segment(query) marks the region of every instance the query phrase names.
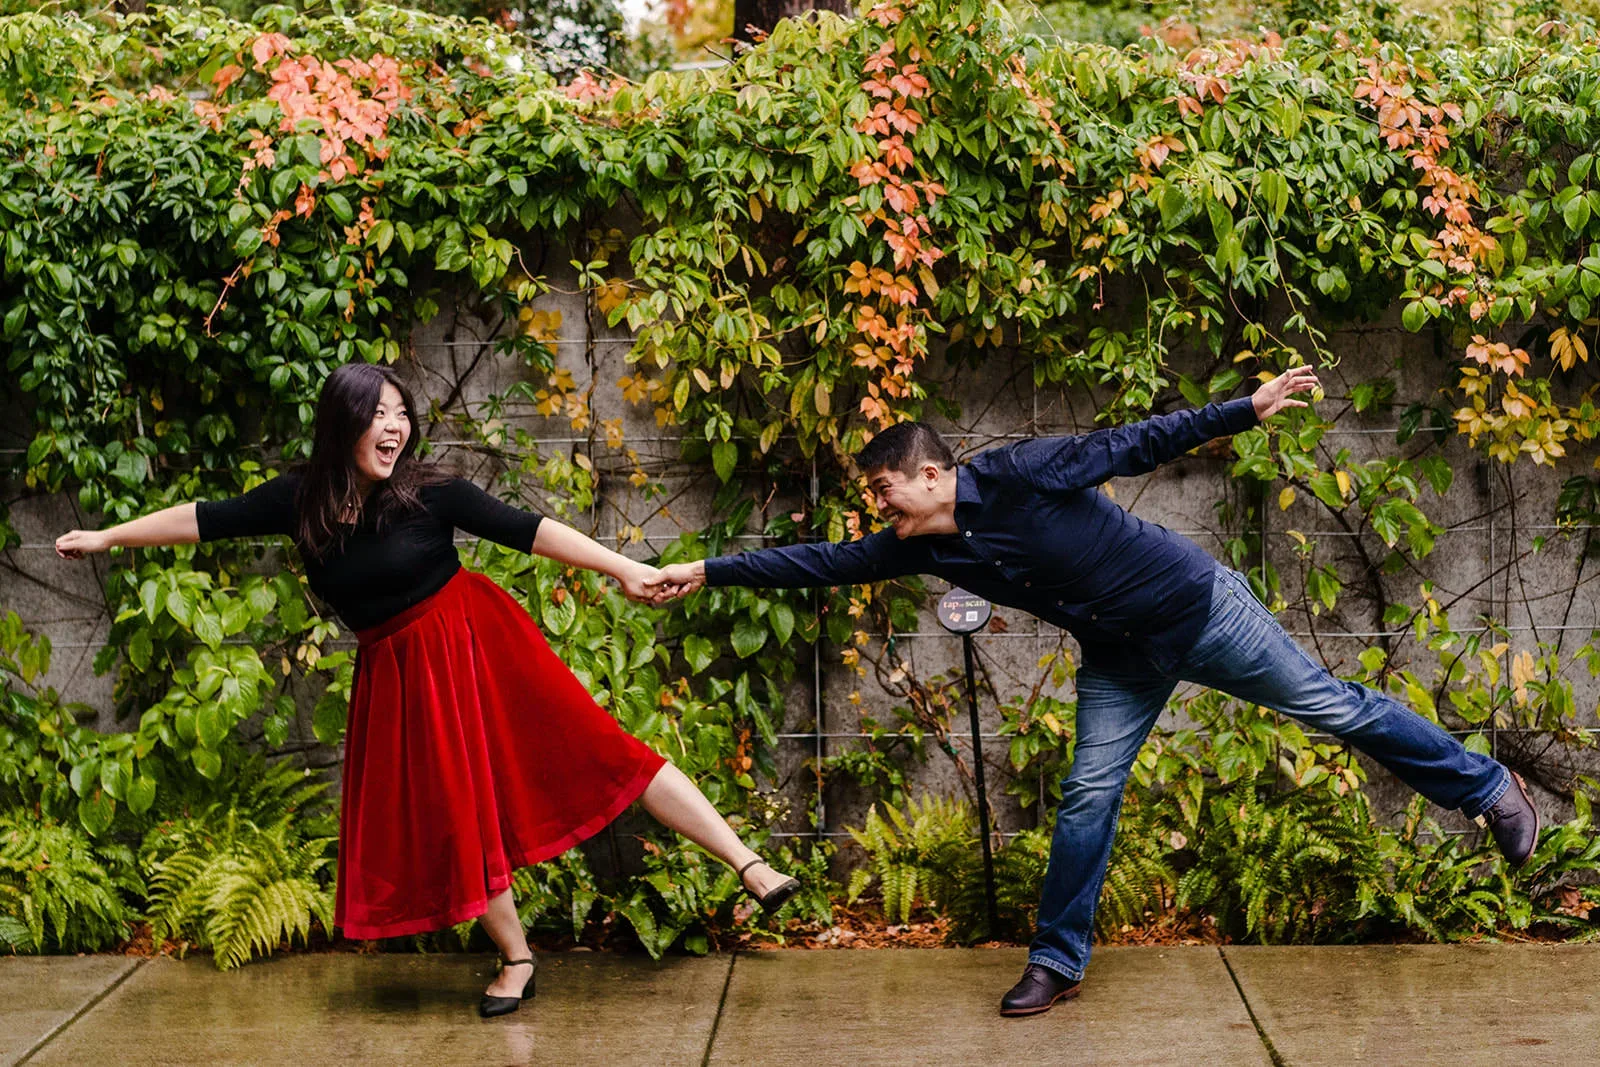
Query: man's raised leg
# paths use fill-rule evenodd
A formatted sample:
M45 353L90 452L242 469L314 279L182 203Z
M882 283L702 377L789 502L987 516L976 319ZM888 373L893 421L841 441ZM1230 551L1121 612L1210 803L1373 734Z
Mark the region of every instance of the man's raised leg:
M1524 861L1537 842L1537 815L1521 784L1497 761L1469 751L1442 728L1374 689L1339 679L1311 658L1254 596L1243 576L1220 568L1213 590L1214 603L1209 622L1180 670L1186 679L1280 711L1358 747L1435 804L1460 810L1470 818L1485 816L1497 842L1515 865Z

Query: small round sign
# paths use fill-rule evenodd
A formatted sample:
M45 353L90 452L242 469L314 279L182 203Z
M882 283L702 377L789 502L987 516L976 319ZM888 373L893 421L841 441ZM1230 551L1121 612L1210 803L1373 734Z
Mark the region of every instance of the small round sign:
M974 633L982 629L988 622L992 613L991 604L986 599L958 588L953 588L940 599L937 610L940 623L947 631L960 634Z

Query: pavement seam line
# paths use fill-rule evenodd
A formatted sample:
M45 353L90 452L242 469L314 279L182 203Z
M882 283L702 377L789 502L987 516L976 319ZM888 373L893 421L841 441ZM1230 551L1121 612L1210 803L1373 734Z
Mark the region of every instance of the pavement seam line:
M734 968L739 957L739 953L736 949L731 955L729 966L719 1000L711 1029L701 1063L701 1067L709 1067L712 1053L726 1003Z
M140 958L105 988L82 1005L70 1016L49 1030L24 1052L14 1063L18 1067L26 1063L41 1051L45 1046L87 1014L148 962L148 958Z
M1251 1006L1239 980L1223 948L1218 945L1218 953L1231 979L1250 1020L1274 1067L1288 1067L1287 1061L1277 1050Z

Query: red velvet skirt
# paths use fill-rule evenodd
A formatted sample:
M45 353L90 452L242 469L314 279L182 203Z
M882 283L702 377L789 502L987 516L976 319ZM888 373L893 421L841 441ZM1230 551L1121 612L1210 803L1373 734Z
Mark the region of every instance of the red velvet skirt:
M510 886L512 870L556 856L601 830L639 796L666 761L620 728L553 652L525 610L496 583L463 569L435 595L378 626L361 632L346 735L335 919L347 937L359 939L400 936L442 928L484 914L488 900Z

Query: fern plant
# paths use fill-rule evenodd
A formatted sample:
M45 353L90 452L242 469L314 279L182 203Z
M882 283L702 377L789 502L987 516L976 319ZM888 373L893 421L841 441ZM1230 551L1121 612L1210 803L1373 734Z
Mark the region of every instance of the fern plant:
M963 800L926 796L908 803L904 813L890 804L883 807L889 819L879 816L876 804L869 808L863 829L846 828L854 840L866 851L870 864L854 871L848 889L848 899L853 904L875 880L881 892L885 916L890 922L907 923L919 899L933 904L956 888L952 873L945 864L952 849L975 851L978 847L972 807Z
M1449 942L1496 929L1506 917L1505 899L1478 873L1498 866L1501 858L1490 841L1471 846L1462 837L1446 834L1435 820L1424 816L1426 801L1419 796L1410 803L1402 830L1384 830L1379 836L1384 864L1390 873L1387 883L1363 885L1356 918L1370 919L1426 936L1434 942Z
M1298 789L1264 798L1253 780L1209 800L1195 865L1179 879L1175 902L1181 907L1209 911L1234 932L1267 943L1291 940L1312 942L1351 936L1359 902L1386 884L1376 830L1370 820L1365 798L1357 791L1341 796L1320 789Z
M589 915L600 894L596 880L582 851L575 848L552 860L513 872L513 887L519 918L524 927L553 926L570 926L574 942L580 938Z
M996 890L996 926L991 930L988 919L984 877L979 842L971 839L942 846L936 853L936 861L952 888L936 902L951 920L950 939L969 944L986 940L1028 941L1032 936L1049 857L1051 830L1045 827L1022 831L1005 843L993 856Z
M1179 880L1174 868L1174 855L1187 845L1187 837L1173 818L1173 806L1158 795L1130 793L1125 800L1096 915L1096 929L1103 937L1126 926L1138 926L1167 911L1173 902Z
M80 825L62 823L24 807L16 807L0 812L0 949L17 952L97 951L126 938L134 913L127 900L141 896L144 888L136 872L131 848L112 844L95 845Z
M328 787L285 764L267 766L255 756L240 773L241 792L227 802L212 803L190 815L160 824L147 835L139 857L150 874L149 918L156 941L177 940L181 952L192 946L211 948L218 969L230 969L270 952L283 941L308 940L313 918L332 931L333 895L330 883L337 835L321 797Z

